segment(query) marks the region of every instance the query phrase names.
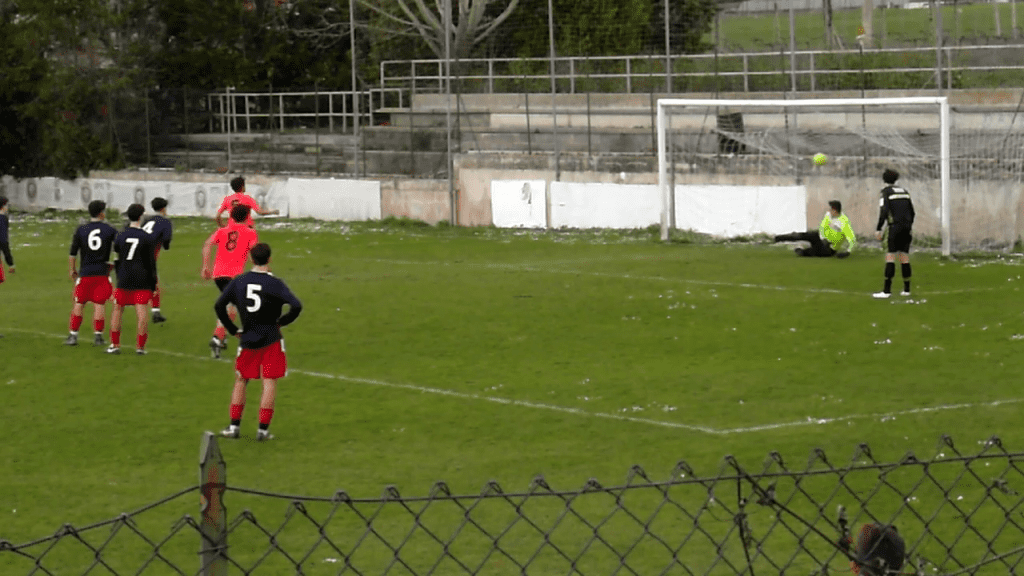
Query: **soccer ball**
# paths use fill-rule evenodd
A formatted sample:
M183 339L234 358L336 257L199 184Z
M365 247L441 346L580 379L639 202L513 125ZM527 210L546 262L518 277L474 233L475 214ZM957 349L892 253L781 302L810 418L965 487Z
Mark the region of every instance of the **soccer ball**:
M816 153L812 158L815 165L820 166L824 165L827 162L828 158L824 153Z

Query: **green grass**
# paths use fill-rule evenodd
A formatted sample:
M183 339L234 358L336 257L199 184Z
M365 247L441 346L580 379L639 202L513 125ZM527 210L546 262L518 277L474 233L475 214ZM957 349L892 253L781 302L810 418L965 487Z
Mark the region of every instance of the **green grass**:
M760 242L710 242L689 234L686 242L660 243L651 231L532 232L429 227L406 221L354 224L275 220L264 224L259 234L274 247L273 268L305 303L305 313L285 332L291 372L280 384L272 444L253 443L259 385L251 386L243 440L222 442L230 486L327 498L340 489L356 498L376 498L390 484L406 496L426 496L441 479L457 494L475 494L493 479L507 492L525 491L539 474L555 489L576 490L591 478L606 486L624 483L631 466L640 465L653 480L666 480L679 460L686 460L698 475L717 475L727 454L754 471L776 450L798 469L813 449L822 447L836 466L848 463L859 443L868 443L879 461L895 461L911 450L931 457L941 434L951 434L965 453L976 453L979 442L997 434L1011 450L1024 446L1019 420L1021 356L1020 259L1004 256L944 259L933 253L913 254L915 298L877 301L868 296L881 285L882 254L869 248L844 261L795 258L787 247ZM72 284L66 277L67 244L77 220L59 214L48 219L22 215L11 224L17 271L0 289L0 393L0 506L0 539L20 543L51 534L65 523L80 526L132 510L196 483L199 436L226 424L232 367L207 356L215 287L199 278L200 246L212 227L208 221L177 219L174 245L159 258L167 324L150 327L149 355L111 357L87 345L64 348ZM247 508L272 530L283 521L287 501L229 492L226 500L231 518ZM197 512L194 493L138 521L161 537L185 514ZM266 550L255 527L232 532L235 552ZM500 529L513 516L499 501L481 505L482 518ZM194 559L198 539L186 530L166 546ZM69 545L52 554L67 566L89 565L89 556ZM330 532L340 538L360 533L350 514L340 513ZM309 523L299 522L282 536L284 542L316 541ZM468 530L458 543L482 561L487 541ZM461 516L446 508L432 508L422 521L451 526ZM0 551L0 573L23 573L25 564ZM557 519L562 505L536 503L535 515ZM147 546L124 546L118 561L147 556ZM390 511L381 513L380 529L401 538L402 523L389 524ZM409 555L429 559L433 544L410 544ZM636 507L652 510L659 496L638 492ZM705 519L710 531L724 534L733 524ZM124 342L134 342L133 314L126 314ZM530 532L520 525L507 537L525 540ZM556 557L536 564L564 572ZM274 555L268 574L289 565ZM332 506L309 504L320 519ZM367 544L366 557L390 554ZM587 562L611 561L597 552Z

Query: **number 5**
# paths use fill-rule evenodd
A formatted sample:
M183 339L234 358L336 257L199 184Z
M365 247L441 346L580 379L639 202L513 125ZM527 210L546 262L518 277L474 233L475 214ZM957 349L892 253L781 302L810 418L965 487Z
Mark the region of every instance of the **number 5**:
M258 284L248 284L246 287L246 298L253 303L247 306L246 310L251 313L258 311L260 309L262 302L259 292L262 288L262 286Z

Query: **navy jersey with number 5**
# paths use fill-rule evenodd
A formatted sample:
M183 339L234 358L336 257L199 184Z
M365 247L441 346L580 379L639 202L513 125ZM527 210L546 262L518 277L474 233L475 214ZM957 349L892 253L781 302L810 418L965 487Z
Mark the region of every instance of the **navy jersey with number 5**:
M265 347L282 339L280 328L293 322L299 315L303 306L283 281L268 272L249 271L234 278L226 287L214 305L215 312L229 334L233 335L239 331L228 315L227 306L231 302L239 311L242 327L240 346L247 349L256 349ZM289 305L289 311L282 316L282 311L285 304Z
M114 250L117 256L115 267L117 274L117 288L124 290L153 290L156 285L155 242L149 234L141 228L130 227L118 234L114 244Z
M103 221L92 221L78 227L73 235L70 251L70 256L75 257L81 252L80 264L78 273L80 277L101 276L109 276L108 264L117 232L114 227Z

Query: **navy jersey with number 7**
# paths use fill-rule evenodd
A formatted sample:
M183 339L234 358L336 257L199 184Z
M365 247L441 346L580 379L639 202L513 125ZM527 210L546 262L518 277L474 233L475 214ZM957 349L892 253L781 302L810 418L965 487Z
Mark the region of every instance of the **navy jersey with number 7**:
M262 348L281 340L280 328L293 322L299 315L303 306L283 281L268 272L250 271L236 277L227 285L214 305L215 312L229 334L235 335L239 330L230 319L226 307L230 302L238 309L242 326L240 342L241 348L252 349ZM289 311L282 316L282 311L285 304L289 305Z

